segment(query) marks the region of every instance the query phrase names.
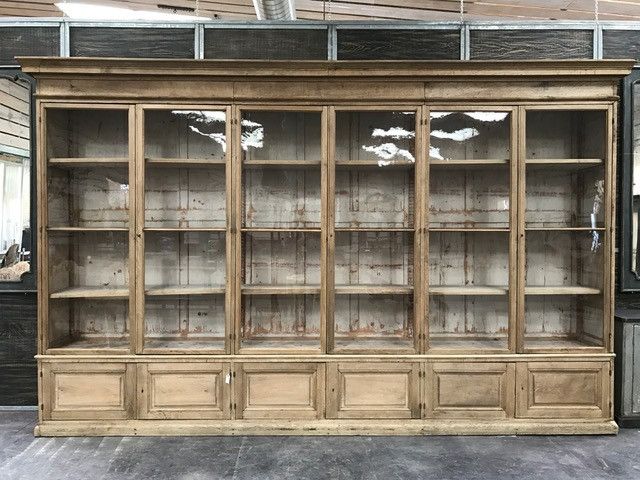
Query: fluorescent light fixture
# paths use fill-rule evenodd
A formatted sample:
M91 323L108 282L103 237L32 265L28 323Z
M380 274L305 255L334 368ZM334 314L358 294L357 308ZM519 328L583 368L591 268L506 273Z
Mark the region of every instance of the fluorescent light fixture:
M65 3L55 3L55 6L71 19L92 20L116 20L125 21L136 20L167 21L189 21L206 20L210 18L206 17L178 13L144 10L135 10L127 8L109 6L84 3Z

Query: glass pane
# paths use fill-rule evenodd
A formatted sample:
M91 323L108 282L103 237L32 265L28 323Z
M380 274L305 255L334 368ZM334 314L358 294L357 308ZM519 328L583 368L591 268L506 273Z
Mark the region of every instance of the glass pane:
M401 232L338 232L336 236L335 249L335 283L337 290L344 286L357 285L384 285L411 286L413 282L413 233Z
M244 211L243 218L244 226L254 228L320 228L321 205L320 194L321 178L319 163L317 167L303 168L287 167L257 167L244 170L243 178L243 205Z
M224 162L226 157L227 142L226 135L226 112L210 110L149 110L145 111L145 158L158 161L164 159L190 159L195 161L207 163Z
M606 132L606 111L566 111L556 110L552 111L530 110L526 114L526 158L531 160L560 159L587 159L601 162L605 156Z
M178 164L171 166L163 166L147 162L145 178L145 226L155 228L225 228L226 221L225 166L221 165L214 167L182 166Z
M470 161L477 160L490 160L506 162L511 158L510 133L511 114L507 112L483 111L431 111L430 116L430 138L429 155L431 162L438 162L462 160Z
M49 165L48 172L48 215L49 227L123 228L127 228L129 224L129 208L130 204L128 168L124 166L102 167L98 165L90 166L80 166L75 164L59 165Z
M430 296L429 319L430 348L463 349L506 349L508 345L509 305L509 232L470 232L431 232L429 240L429 290Z
M502 165L480 165L470 166L448 165L437 165L432 163L430 170L430 185L429 196L430 200L429 219L429 227L434 228L509 228L510 206L510 172L508 164Z
M243 161L247 163L268 161L311 162L319 164L322 157L321 150L321 112L265 111L244 111L242 115L242 133L241 142Z
M354 112L340 111L336 113L336 150L335 154L336 162L355 163L383 166L398 164L415 164L415 112L373 111Z
M49 300L49 348L108 349L114 348L129 349L129 299L98 298L58 298Z
M586 166L579 164L562 165L555 168L541 165L529 164L526 171L526 214L525 218L526 226L532 228L573 227L581 227L600 228L604 227L605 211L605 181L604 165Z
M148 295L158 295L200 293L217 293L224 294L226 277L225 234L212 232L195 232L145 232L145 290Z
M145 296L145 351L149 349L203 349L224 350L225 344L225 297L223 293L215 295L173 295ZM184 291L188 292L189 288L185 286Z
M413 309L413 295L407 294L384 295L376 294L348 294L346 295L337 295L335 301L335 328L334 335L335 349L341 351L381 349L388 349L395 350L399 349L414 350L413 329L414 314Z
M10 79L6 74L0 80L0 282L20 282L23 275L30 271L31 252L32 248L31 213L31 109L32 96L31 84L23 78ZM19 45L28 49L28 42L9 42L6 33L12 33L4 28L4 45L0 50L11 44L14 49ZM33 32L22 28L24 34L28 34L32 41L36 39L32 36Z
M48 245L49 253L49 311L50 347L96 348L121 347L128 348L128 305L129 299L128 232L50 232Z
M526 238L525 332L525 348L546 348L603 345L602 332L604 318L603 313L603 283L604 279L603 266L604 256L603 233L595 231L568 231L560 232L528 231Z
M640 227L639 217L640 207L640 84L634 82L633 89L633 102L632 123L633 160L632 167L632 183L631 228L631 263L630 267L631 271L635 273L637 278L640 279L640 256L638 256L638 246L640 239L638 230ZM622 213L628 206L624 204ZM628 241L628 239L623 239L622 242Z
M257 233L245 233L243 237L243 285L265 286L272 285L313 285L319 288L320 282L320 233L288 232L273 232Z
M129 154L128 140L129 136L128 117L128 110L88 109L47 109L46 113L47 125L47 154L49 159L56 158L127 158Z
M254 348L275 349L282 348L309 349L318 350L320 346L320 312L319 295L271 294L244 295L242 299L242 329L241 348Z
M507 295L454 295L430 295L429 312L429 349L475 350L496 349L508 349L509 300Z

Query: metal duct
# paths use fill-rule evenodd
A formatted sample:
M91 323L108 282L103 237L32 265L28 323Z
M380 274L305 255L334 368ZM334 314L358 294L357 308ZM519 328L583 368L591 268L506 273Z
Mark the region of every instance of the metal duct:
M296 20L295 0L253 0L254 6L258 20Z

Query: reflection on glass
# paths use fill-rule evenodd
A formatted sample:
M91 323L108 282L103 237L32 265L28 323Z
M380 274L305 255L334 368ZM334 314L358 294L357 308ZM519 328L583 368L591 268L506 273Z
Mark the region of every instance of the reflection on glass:
M174 158L224 161L227 144L226 133L226 113L222 111L196 110L146 110L145 115L145 158Z
M465 160L496 160L507 161L510 157L510 112L474 111L432 111L430 115L430 137L429 156L431 161Z
M633 89L633 112L632 116L633 126L633 153L632 176L632 203L631 207L632 215L631 233L632 237L631 256L631 270L636 273L636 277L640 279L640 257L638 254L640 237L639 233L640 225L639 219L640 205L640 84L634 84Z
M303 161L319 163L321 159L321 112L268 111L243 111L241 125L241 145L244 161Z
M364 111L360 112L341 111L336 113L336 148L335 157L337 163L344 162L362 163L383 166L398 164L415 164L415 112Z
M15 80L0 78L0 110L7 111L0 123L0 282L18 282L25 273L30 271L31 250L30 201L30 176L31 172L30 125L31 87L29 83L21 79Z
M603 161L606 141L606 112L597 110L589 111L559 111L529 110L526 114L526 159L588 159L596 161Z

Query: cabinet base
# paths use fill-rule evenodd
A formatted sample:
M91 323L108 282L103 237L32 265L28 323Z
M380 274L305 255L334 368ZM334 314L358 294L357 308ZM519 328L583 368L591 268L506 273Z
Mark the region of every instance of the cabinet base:
M562 420L537 421L523 420L499 421L400 420L396 421L386 420L331 420L297 421L275 420L252 421L242 420L208 421L129 420L125 421L47 421L35 426L34 435L47 437L64 436L236 436L255 435L465 435L577 435L618 434L618 426L614 421Z

